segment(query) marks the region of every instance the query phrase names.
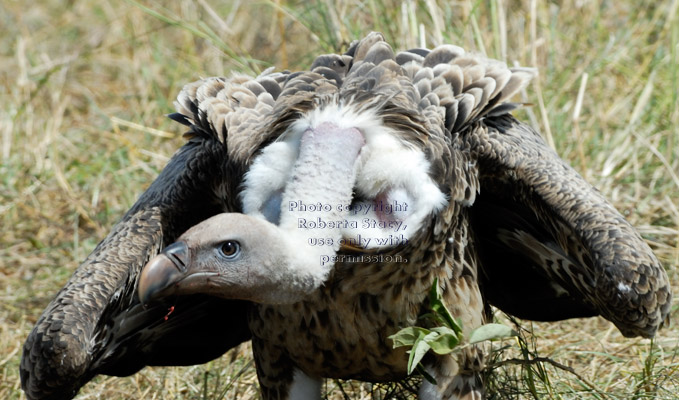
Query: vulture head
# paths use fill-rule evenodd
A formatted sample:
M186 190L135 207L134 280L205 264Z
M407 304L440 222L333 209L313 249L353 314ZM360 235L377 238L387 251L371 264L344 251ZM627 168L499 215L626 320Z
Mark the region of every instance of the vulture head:
M211 218L188 231L149 262L142 272L138 288L140 300L146 305L155 298L163 296L203 293L221 297L274 304L298 301L307 293L314 289L317 281L318 262L309 262L309 257L298 257L297 249L304 246L289 240L283 231L266 221L236 213L224 213Z
M251 338L263 399L292 398L318 391L322 377L384 381L405 378L408 354L393 347L388 337L427 313L429 288L437 281L444 303L468 331L486 322L490 305L521 318L544 321L600 315L612 322L626 336L652 337L668 317L672 297L666 273L644 240L610 203L552 150L538 133L509 114L520 105L510 100L535 76L532 69L514 68L451 45L395 53L379 33L371 33L341 54L320 55L305 72L267 70L257 77L207 78L185 86L177 98L174 120L188 126L187 141L140 199L91 254L46 309L26 341L21 366L22 385L29 399L70 398L95 374L128 375L147 365L188 365L207 361ZM457 354L424 358L425 369L438 383L424 382L419 393L422 399L482 396L483 350L469 345Z

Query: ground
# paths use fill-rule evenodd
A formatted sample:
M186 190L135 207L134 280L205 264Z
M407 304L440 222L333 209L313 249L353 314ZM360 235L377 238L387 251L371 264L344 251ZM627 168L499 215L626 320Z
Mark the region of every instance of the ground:
M540 76L526 91L523 101L533 104L517 115L543 133L559 154L589 180L635 225L662 261L678 294L679 236L679 1L609 2L574 0L554 2L492 0L484 1L346 0L336 1L147 1L43 0L29 7L20 0L0 2L0 227L0 398L21 399L18 368L23 342L42 310L78 265L160 171L170 155L182 144L182 127L166 118L182 85L205 76L228 75L237 70L251 75L271 66L293 69L307 67L314 55L345 50L349 42L373 30L382 31L396 49L452 43L508 62L538 68ZM522 328L522 340L498 343L489 390L497 398L679 398L679 324L675 299L671 317L674 323L660 332L654 341L623 338L610 322L595 318L553 323L518 322ZM258 398L256 377L247 344L206 365L180 368L147 368L129 378L98 377L80 392L78 399ZM390 392L364 384L327 382L328 398L387 398ZM504 315L498 312L498 320L511 324Z

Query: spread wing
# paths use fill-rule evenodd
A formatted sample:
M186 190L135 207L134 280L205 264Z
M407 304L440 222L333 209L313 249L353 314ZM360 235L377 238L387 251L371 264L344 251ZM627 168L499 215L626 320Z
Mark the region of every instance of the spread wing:
M651 337L667 318L671 302L671 294L667 275L649 247L635 230L599 193L551 150L537 133L511 116L488 119L467 138L479 168L480 192L472 208L472 225L479 243L479 252L482 261L480 279L486 301L517 317L539 320L559 320L568 318L601 315L615 324L624 335Z
M512 117L509 112L519 105L507 101L530 80L535 72L529 69L508 68L502 63L476 55L466 55L462 49L448 45L438 47L432 51L419 49L399 53L395 59L405 70L419 96L418 106L430 129L444 131L431 136L427 148L434 178L441 183L441 176L448 176L446 192L450 200L469 207L471 239L479 259L478 278L484 299L510 314L527 319L552 320L600 315L612 321L624 335L651 337L667 318L672 300L667 275L649 247L635 230L600 193L581 177L546 144L539 134ZM449 151L433 141L434 137L444 137Z
M138 274L146 262L189 227L213 215L233 207L229 190L240 182L231 182L230 177L239 175L238 169L228 160L226 147L196 124L191 130L192 139L175 154L155 181L81 265L44 311L25 343L21 366L22 385L29 399L67 399L73 397L80 387L97 374L129 375L148 365L185 365L203 363L219 356L232 347L248 339L250 334L246 324L247 303L197 296L177 298L145 308L140 305L136 293ZM173 312L165 319L171 307Z

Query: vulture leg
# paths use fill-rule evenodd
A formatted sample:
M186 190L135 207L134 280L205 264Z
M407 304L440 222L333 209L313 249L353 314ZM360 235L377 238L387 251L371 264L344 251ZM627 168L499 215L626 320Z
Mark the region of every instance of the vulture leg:
M195 137L176 153L159 176L122 219L79 267L65 286L50 303L26 340L21 365L22 386L28 399L71 399L85 383L98 374L123 376L132 374L147 365L185 365L201 363L217 357L250 337L246 322L247 303L213 298L202 295L169 298L143 308L137 297L136 286L141 268L167 244L189 227L212 215L223 211L227 206L214 192L223 177L230 173L224 145L214 140Z
M255 358L262 399L267 400L280 399L278 400L291 399L291 391L294 380L294 373L292 360L288 357L284 348L270 345L264 341L253 336L252 342L253 354ZM320 394L317 398L320 398Z
M600 315L614 323L624 336L652 337L668 315L671 299L668 277L649 247L634 229L600 194L552 151L534 131L509 116L486 120L484 128L471 138L470 148L475 151L479 166L480 193L472 208L472 223L478 243L480 258L480 280L485 298L493 305L517 317L536 320L553 320Z

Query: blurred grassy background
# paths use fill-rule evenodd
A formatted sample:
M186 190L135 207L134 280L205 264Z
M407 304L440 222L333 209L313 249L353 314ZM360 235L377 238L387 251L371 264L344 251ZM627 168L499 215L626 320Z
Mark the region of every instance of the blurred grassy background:
M679 233L679 1L615 1L569 0L551 2L494 0L480 1L404 0L227 1L213 0L179 1L40 0L29 4L18 0L0 1L0 337L0 399L25 398L20 390L18 368L23 341L43 309L83 259L161 170L168 157L182 144L182 127L163 116L173 111L172 102L182 85L202 77L241 71L252 75L272 65L292 69L305 68L316 54L343 51L350 41L374 30L382 31L395 49L451 43L515 64L538 67L541 76L527 89L525 100L535 105L518 115L545 134L556 150L597 187L637 226L664 264L678 293ZM491 383L493 395L515 398L679 398L679 329L674 302L672 327L662 330L652 346L648 340L622 338L611 324L598 318L557 323L521 323L528 331L521 349L512 343L495 353L499 361L532 352L572 368L575 374L549 363L510 365L497 369ZM129 378L99 377L80 392L79 399L258 398L256 378L246 345L207 365L183 368L148 368ZM386 398L390 393L373 394L373 385L327 383L329 398Z

